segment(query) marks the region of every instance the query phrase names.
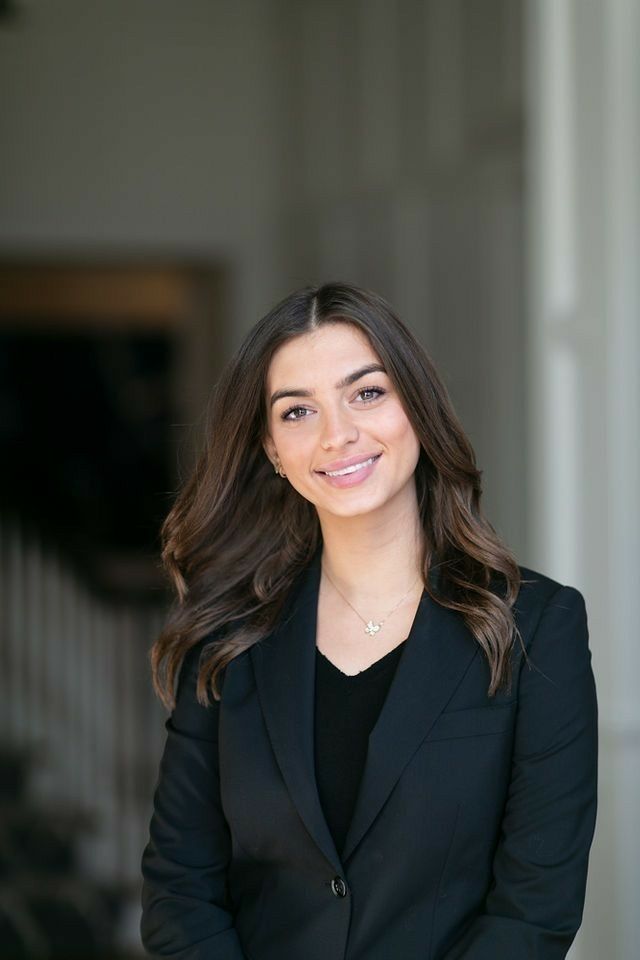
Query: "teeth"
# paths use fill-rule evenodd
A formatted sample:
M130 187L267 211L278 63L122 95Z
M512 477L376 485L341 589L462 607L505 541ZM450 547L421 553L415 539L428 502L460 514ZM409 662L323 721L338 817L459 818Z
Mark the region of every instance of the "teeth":
M326 471L326 475L333 477L336 476L340 476L352 473L364 468L375 461L376 457L372 457L361 463L353 465L337 471Z

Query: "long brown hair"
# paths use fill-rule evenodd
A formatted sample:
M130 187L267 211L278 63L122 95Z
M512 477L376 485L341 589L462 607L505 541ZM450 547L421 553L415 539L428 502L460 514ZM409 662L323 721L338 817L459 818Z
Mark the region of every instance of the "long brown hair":
M198 674L197 697L201 704L209 704L209 689L219 700L221 673L230 661L273 631L292 585L322 541L316 508L275 472L262 445L267 432L266 381L272 355L286 341L327 323L348 322L363 331L384 365L422 446L415 474L419 511L424 532L423 575L428 593L436 601L460 613L485 654L490 668L489 696L510 683L510 653L517 630L511 609L522 582L517 562L482 513L480 475L471 446L455 414L448 393L425 350L382 297L347 283L329 283L317 288L306 287L285 298L254 326L214 387L208 412L205 447L162 526L162 560L177 595L171 611L150 652L154 688L167 709L175 706L174 686L178 670L188 650L206 637ZM437 590L428 574L437 568Z

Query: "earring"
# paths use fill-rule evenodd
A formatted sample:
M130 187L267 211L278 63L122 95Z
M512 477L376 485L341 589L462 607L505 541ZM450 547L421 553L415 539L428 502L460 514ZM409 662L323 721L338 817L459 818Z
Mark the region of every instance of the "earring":
M281 464L279 459L277 455L276 456L276 461L274 465L274 472L284 478L287 477L285 473L281 471Z

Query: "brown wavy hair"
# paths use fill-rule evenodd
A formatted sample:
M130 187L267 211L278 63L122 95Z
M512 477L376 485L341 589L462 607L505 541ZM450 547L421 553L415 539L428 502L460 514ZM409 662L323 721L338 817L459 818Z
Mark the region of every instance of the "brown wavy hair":
M228 663L272 631L295 580L313 557L322 539L316 508L275 472L262 444L267 434L266 380L272 355L284 342L327 323L348 322L364 333L385 367L422 446L414 477L424 535L422 562L424 583L430 596L443 606L459 611L486 656L490 670L489 697L511 682L510 653L518 631L511 611L522 582L517 562L480 510L481 483L472 448L455 413L445 387L425 350L382 297L347 283L329 283L319 287L305 287L282 300L254 326L215 384L208 411L204 448L161 528L162 560L176 595L165 625L150 651L154 689L168 710L175 706L174 685L185 654L204 638L197 683L197 700L209 705L209 691L220 700L221 676ZM435 581L428 575L437 569Z

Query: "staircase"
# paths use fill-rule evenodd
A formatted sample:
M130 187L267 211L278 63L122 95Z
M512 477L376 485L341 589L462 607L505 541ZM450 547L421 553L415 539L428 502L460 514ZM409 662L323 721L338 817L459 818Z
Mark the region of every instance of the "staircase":
M2 522L0 549L0 954L4 960L137 957L142 954L138 933L141 853L145 843L166 717L151 690L147 652L161 625L164 607L113 602L97 595L63 557L17 520Z

